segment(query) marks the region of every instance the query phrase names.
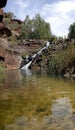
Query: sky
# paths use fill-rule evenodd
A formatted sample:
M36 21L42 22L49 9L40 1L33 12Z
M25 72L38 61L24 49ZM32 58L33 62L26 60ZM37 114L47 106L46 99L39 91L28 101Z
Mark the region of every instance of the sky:
M13 12L15 16L19 19L24 20L27 14L28 16L29 14L30 18L32 18L37 14L39 13L42 18L47 22L50 23L52 34L53 34L57 36L67 36L68 32L69 32L68 30L70 25L74 23L72 22L75 22L75 0L8 0L6 7L5 6L4 11L9 12Z

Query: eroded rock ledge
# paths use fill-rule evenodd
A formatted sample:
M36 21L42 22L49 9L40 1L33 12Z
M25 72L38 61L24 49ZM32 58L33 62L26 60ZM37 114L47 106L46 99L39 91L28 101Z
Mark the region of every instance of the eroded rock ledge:
M3 17L4 13L2 8L6 6L7 0L0 0L0 36L3 36L5 33L7 36L11 36L12 34L10 30L6 27L4 26L3 21Z
M19 67L20 61L20 56L18 55L13 54L9 52L10 48L9 50L9 44L7 40L8 39L0 38L0 63L1 63L8 69L15 69Z
M44 47L45 41L41 40L26 40L20 41L19 45L18 43L12 44L10 42L8 39L9 38L0 38L0 64L2 62L3 65L8 69L15 69L19 68L22 60L22 56L30 55L34 53L36 53L37 50L41 50L39 49L42 48L43 45Z

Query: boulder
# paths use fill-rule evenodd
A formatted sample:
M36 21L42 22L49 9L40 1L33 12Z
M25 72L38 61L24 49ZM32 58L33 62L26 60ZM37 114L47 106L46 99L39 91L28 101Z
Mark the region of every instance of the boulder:
M3 15L0 14L0 24L3 20Z
M0 8L2 8L6 6L7 0L0 0Z
M0 24L3 20L3 11L4 10L0 9Z
M8 28L4 26L3 21L3 12L2 8L5 7L5 6L7 2L7 0L0 0L0 36L3 36L5 33L7 36L11 36L13 34L11 32Z
M6 27L2 27L1 29L0 27L0 36L4 35L5 33L7 37L8 35L8 37L12 35L11 31Z
M3 62L3 66L4 64L6 68L9 69L14 69L19 68L20 63L20 59L21 60L19 55L11 54L13 53L9 52L10 50L8 41L4 38L0 38L0 62Z

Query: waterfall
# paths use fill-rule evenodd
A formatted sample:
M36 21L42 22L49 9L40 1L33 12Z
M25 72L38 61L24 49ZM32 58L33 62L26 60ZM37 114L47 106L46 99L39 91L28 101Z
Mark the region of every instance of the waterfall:
M42 51L46 49L50 46L50 42L48 41L47 40L45 47L44 47L38 51L38 52L31 56L26 56L24 60L25 60L24 63L25 61L25 65L21 67L22 70L26 70L29 69L29 68L31 65L33 61L37 56L41 55Z
M39 56L41 54L43 50L47 49L49 46L50 44L47 40L46 46L44 47L39 51L37 53Z
M25 70L28 69L32 62L31 60L28 64L24 65L21 69Z

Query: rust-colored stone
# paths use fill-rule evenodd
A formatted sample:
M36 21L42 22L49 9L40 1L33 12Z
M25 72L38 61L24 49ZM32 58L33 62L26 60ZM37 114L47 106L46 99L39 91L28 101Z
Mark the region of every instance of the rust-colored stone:
M1 8L5 7L5 6L7 2L7 0L0 0L0 36L4 35L5 33L7 36L11 36L12 34L10 30L8 28L4 27L3 22L3 9Z
M2 35L6 34L7 36L11 36L12 35L11 31L7 28L5 27L1 27L0 30L0 35Z
M9 53L10 48L9 50L9 44L7 40L3 38L3 40L1 37L0 42L0 57L3 57L4 59L4 63L3 63L7 69L14 69L18 68L20 64L20 60L19 60L17 55L13 54L10 52Z
M18 22L18 24L22 24L22 21L18 19L11 19L12 24L14 22Z
M0 24L3 20L3 15L0 15Z
M0 24L3 20L3 11L4 10L0 9Z
M3 9L0 9L0 15L3 15Z

